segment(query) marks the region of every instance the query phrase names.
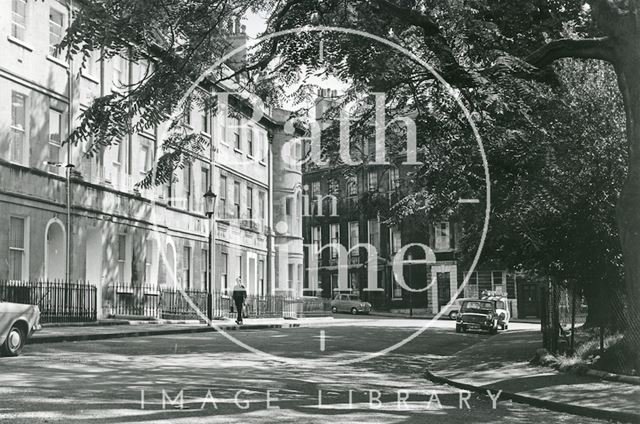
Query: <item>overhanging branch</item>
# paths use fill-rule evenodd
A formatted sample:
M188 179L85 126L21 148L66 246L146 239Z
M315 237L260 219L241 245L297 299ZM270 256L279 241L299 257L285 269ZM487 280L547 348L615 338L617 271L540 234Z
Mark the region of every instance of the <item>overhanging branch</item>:
M566 58L574 58L603 60L609 62L613 62L615 58L614 51L614 45L608 37L585 39L560 39L552 41L535 51L525 58L525 61L538 68L542 68L550 64L559 59Z

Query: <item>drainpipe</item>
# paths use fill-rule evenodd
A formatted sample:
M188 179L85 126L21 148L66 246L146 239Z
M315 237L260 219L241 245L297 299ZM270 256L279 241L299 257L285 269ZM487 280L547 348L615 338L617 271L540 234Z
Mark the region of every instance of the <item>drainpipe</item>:
M268 196L267 219L267 274L268 278L267 291L270 296L274 293L274 271L273 234L273 174L272 169L273 165L272 156L272 144L267 134L267 161L268 183Z

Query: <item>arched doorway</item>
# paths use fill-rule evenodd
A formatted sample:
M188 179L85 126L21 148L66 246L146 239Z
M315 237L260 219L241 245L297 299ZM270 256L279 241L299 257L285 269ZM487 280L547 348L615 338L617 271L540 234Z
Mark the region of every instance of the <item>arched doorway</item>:
M172 240L169 238L165 245L165 247L160 253L159 257L158 278L158 282L160 286L175 287L177 286L176 253L175 246Z
M62 223L59 219L55 218L48 222L46 229L45 250L45 272L44 274L45 280L64 280L65 276L66 254L65 229Z

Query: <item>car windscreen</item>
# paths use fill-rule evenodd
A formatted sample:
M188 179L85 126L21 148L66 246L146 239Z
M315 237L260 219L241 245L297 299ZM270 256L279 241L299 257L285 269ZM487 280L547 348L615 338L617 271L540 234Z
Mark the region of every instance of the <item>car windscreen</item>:
M467 301L463 303L461 310L464 314L466 312L473 313L487 313L493 311L493 306L492 302L486 301Z
M351 296L350 295L349 300L354 301L359 301L359 300L358 296Z

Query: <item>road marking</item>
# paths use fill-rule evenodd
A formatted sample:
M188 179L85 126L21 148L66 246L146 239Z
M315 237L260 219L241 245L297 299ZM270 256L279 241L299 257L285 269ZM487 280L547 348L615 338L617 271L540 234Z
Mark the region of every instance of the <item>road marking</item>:
M320 333L320 351L323 352L325 351L325 330L321 330Z
M462 198L458 199L458 201L459 204L476 204L480 203L480 200L476 198L477 199L463 199Z

